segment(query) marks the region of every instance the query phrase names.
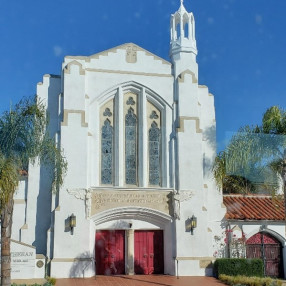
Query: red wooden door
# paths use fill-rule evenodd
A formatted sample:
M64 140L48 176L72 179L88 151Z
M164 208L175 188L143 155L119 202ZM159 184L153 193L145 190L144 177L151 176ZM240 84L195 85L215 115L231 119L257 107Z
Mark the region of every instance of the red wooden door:
M283 277L283 271L281 251L281 245L277 239L268 234L264 233L258 233L250 237L246 242L246 258L261 258L264 263L264 270L266 276L279 277Z
M96 232L96 274L101 275L114 275L125 274L125 230L103 230Z
M164 270L163 249L164 249L163 244L163 231L159 230L153 231L135 231L134 240L135 251L134 262L135 274L144 274L146 275L151 274L163 274Z

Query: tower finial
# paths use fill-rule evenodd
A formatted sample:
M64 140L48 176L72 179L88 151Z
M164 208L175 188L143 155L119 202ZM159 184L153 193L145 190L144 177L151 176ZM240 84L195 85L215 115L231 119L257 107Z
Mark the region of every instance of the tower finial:
M180 0L181 4L182 6L184 1L184 0Z

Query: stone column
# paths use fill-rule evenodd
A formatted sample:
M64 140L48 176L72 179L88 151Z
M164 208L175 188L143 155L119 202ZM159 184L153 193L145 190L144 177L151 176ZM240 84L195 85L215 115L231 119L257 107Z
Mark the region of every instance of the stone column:
M132 229L128 230L127 231L127 268L126 274L130 275L134 275L134 230Z

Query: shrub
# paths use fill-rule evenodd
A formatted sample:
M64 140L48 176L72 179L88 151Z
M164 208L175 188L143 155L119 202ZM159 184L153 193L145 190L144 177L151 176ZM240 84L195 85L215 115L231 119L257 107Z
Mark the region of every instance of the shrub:
M272 279L268 277L266 278L255 277L237 276L230 276L222 274L219 277L220 280L228 285L235 286L280 286L282 285L282 281L280 280Z
M233 276L241 275L248 276L252 276L263 277L264 275L263 266L263 262L261 259L257 259L231 258L220 258L222 259L217 259L214 264L214 273L215 277L217 277L222 274Z
M46 277L47 282L52 285L55 285L56 283L56 278L50 277Z

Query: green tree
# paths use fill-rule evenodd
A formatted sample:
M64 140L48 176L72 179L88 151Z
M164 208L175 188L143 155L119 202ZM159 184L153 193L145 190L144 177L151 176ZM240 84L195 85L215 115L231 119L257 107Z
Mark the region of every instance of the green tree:
M274 105L264 113L261 124L254 127L247 126L240 129L231 139L225 150L216 157L213 169L213 174L218 186L224 191L228 190L240 193L250 193L262 191L274 194L279 187L283 182L283 189L285 195L286 173L286 158L285 154L286 144L286 114L284 110Z
M38 158L41 163L47 166L50 171L53 183L51 187L55 192L63 182L63 177L67 168L67 163L60 150L56 145L54 139L47 134L47 119L45 106L35 97L23 99L10 110L3 113L0 117L0 201L1 223L1 285L11 285L11 267L10 244L14 203L13 196L20 180L20 173L24 170L28 171L28 163L35 164Z

